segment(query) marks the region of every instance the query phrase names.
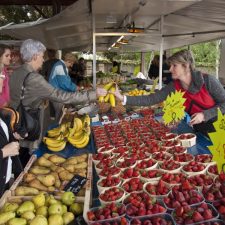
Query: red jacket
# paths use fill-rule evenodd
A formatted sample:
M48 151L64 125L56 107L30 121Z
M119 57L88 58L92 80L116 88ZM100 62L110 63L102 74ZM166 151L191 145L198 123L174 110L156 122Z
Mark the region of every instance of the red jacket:
M174 82L175 88L178 92L180 90L185 93L183 97L187 99L186 100L184 104L185 108L185 111L190 114L188 115L192 115L195 113L201 112L204 110L211 108L215 106L215 102L208 92L204 83L199 92L193 94L191 93L187 90L183 89L179 80L175 80Z

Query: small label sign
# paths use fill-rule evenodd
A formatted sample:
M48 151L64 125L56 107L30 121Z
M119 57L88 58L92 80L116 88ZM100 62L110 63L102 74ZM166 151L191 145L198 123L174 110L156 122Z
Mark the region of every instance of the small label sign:
M77 175L75 175L69 182L66 186L65 185L64 191L70 191L74 193L75 194L77 194L85 184L87 181L88 180L84 177Z

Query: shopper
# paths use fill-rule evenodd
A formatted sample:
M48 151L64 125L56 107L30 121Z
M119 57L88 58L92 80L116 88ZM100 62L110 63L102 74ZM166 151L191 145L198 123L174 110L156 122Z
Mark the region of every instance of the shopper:
M187 98L184 104L186 112L191 116L190 126L191 124L196 131L202 132L203 134L207 135L208 132L213 132L214 128L212 123L217 119L217 108L221 108L220 109L224 115L225 111L225 91L223 87L219 81L213 75L204 74L199 71L195 70L194 61L192 54L189 50L182 50L172 55L168 60L170 67L170 72L171 72L173 81L163 88L154 94L147 96L141 96L133 97L121 95L117 87L115 94L117 98L124 102L123 104L131 105L144 106L150 106L161 102L165 100L170 93L177 91L175 90L184 92L184 98Z
M85 104L96 101L97 97L101 95L106 96L106 92L103 88L98 88L95 90L79 92L80 91L72 92L66 92L56 88L49 84L42 75L38 73L44 61L43 57L46 49L44 45L40 42L36 40L28 39L23 42L20 49L21 54L22 58L25 63L19 68L15 71L10 80L10 92L12 97L10 104L16 110L20 101L20 97L22 85L24 79L29 72L29 76L25 83L25 89L24 98L22 102L26 109L40 109L40 119L41 129L43 126L43 121L44 109L43 104L44 100L49 100L66 104L80 105ZM21 147L26 147L32 150L38 147L39 144L42 139L42 134L38 140L34 142L26 141L21 142Z
M63 60L59 60L56 62L54 64L50 73L49 79L49 83L54 87L63 91L72 92L74 92L79 89L78 88L72 81L70 76L69 75L69 70L72 66L74 63L76 58L75 57L72 53L67 53L63 56ZM59 120L62 110L64 104L57 102L53 102L53 106L54 106L56 120Z
M2 107L7 106L10 99L9 86L9 75L7 71L7 66L9 66L11 61L11 51L9 47L5 45L0 45L0 107Z

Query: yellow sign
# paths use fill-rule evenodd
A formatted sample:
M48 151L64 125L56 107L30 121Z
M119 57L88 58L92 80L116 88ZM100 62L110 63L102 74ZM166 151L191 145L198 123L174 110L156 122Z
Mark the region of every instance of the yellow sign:
M163 119L165 123L166 124L175 123L179 121L184 118L185 113L184 109L186 108L183 105L186 100L187 99L183 98L184 92L179 91L175 91L177 92L171 93L171 96L168 96L166 100L163 103L163 113L164 111Z
M213 145L208 147L211 152L213 156L213 161L217 162L218 171L220 172L224 169L223 166L225 166L225 138L224 140L225 134L225 117L220 110L219 108L218 111L218 119L213 124L216 131L217 132L209 133L209 136L213 144Z

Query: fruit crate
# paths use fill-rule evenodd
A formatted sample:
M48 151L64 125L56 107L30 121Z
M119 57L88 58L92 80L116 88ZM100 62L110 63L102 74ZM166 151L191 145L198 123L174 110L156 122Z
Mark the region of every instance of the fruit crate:
M26 165L24 169L24 172L27 172L36 160L37 158L37 156L33 154L30 158Z

